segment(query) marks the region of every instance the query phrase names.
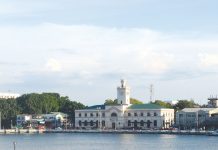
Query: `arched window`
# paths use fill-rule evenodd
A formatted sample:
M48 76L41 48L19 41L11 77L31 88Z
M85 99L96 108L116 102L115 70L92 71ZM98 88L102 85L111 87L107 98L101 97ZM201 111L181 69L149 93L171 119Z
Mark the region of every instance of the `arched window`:
M85 117L87 117L87 113L85 113Z
M90 116L93 117L93 113L91 113Z
M129 119L128 121L128 125L130 128L131 124L131 121Z
M112 117L117 117L117 114L116 113L112 113L111 116Z
M142 119L140 122L140 126L144 126L144 121Z
M87 126L87 121L85 119L84 124L84 126Z
M98 128L98 119L96 122L96 128Z
M135 120L134 122L134 126L136 129L137 125L137 120Z
M149 120L147 120L147 128L150 128L151 121Z
M90 126L93 126L93 121L91 119L90 124Z
M102 127L105 127L105 121L103 119L102 123Z
M79 120L79 126L83 125L82 124L81 120Z
M81 117L81 113L79 113L79 117Z
M128 113L128 116L131 116L131 113Z

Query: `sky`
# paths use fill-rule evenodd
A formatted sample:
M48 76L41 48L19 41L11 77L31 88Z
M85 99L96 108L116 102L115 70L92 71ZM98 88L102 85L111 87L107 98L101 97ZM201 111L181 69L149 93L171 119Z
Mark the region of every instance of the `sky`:
M22 94L36 92L57 92L64 96L69 96L71 100L79 101L87 105L102 104L107 98L116 99L116 89L120 84L120 79L126 79L131 89L131 97L141 100L146 103L149 102L150 95L149 90L150 83L154 85L154 99L169 100L192 99L201 104L206 104L209 96L218 94L218 18L217 0L105 0L18 0L0 0L0 92L12 92Z

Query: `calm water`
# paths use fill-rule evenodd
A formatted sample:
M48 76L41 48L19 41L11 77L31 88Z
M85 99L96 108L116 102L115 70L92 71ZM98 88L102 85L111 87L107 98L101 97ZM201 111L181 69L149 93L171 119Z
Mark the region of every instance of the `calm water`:
M0 150L13 150L13 141L17 142L16 150L88 150L115 150L119 149L126 150L136 150L140 149L151 150L169 150L173 149L180 150L184 150L188 149L193 150L218 150L218 137L201 136L169 135L153 135L143 134L139 135L127 134L88 134L78 133L60 134L35 134L29 135L31 134L21 135L0 135Z

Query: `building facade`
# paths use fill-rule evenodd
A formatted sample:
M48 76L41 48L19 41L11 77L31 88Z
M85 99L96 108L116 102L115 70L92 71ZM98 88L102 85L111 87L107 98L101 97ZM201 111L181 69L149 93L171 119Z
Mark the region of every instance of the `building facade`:
M212 125L211 123L215 121L216 123L218 120L218 108L184 108L184 109L176 113L176 125L181 129L193 129L206 128ZM218 125L217 123L216 125Z
M39 128L54 129L59 127L63 128L66 128L67 126L68 121L67 119L68 115L60 112L52 112L48 114L33 115L29 115L23 114L17 115L17 121L16 119L17 127L20 128L28 128L41 129Z
M130 89L127 84L125 80L121 80L121 85L117 89L117 97L118 105L98 105L92 106L82 110L75 110L75 127L83 129L93 129L97 128L104 129L154 129L169 128L174 122L174 109L164 108L158 105L152 104L130 104Z

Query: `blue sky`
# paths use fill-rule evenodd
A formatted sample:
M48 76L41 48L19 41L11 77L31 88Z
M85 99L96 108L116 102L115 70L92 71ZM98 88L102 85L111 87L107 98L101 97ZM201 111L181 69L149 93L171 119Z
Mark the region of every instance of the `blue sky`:
M218 77L217 73L218 65L218 38L217 1L213 0L114 0L107 1L99 0L39 0L35 1L27 0L12 1L0 0L0 46L1 56L0 63L0 90L3 92L10 90L17 93L40 92L44 91L49 92L58 92L64 95L68 95L71 99L80 101L88 105L101 103L108 98L116 98L116 88L119 84L120 78L125 78L131 87L132 91L132 97L148 102L149 96L149 84L154 84L155 90L155 98L164 100L183 99L193 99L200 103L207 103L207 97L211 95L216 95L218 87L217 82Z

